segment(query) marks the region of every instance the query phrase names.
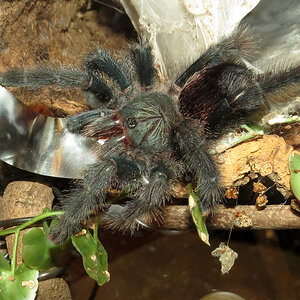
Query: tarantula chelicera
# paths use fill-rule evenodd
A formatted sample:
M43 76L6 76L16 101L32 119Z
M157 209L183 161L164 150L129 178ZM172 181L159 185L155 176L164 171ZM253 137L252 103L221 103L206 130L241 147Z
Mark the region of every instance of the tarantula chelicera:
M58 243L80 230L80 223L96 209L104 210L106 197L110 189L125 189L131 200L118 210L108 209L105 217L110 227L114 229L134 231L140 216L148 214L157 219L160 215L160 208L170 199L172 183L181 179L187 174L194 179L196 191L202 211L209 211L221 200L220 177L219 170L206 148L206 139L214 139L227 128L244 122L245 118L268 106L271 99L285 100L299 93L300 67L291 67L275 73L259 74L247 67L247 61L253 61L257 53L256 40L248 28L238 29L229 37L212 46L205 52L171 84L160 83L155 80L155 72L151 50L146 43L131 46L129 55L124 59L125 63L118 65L105 50L99 50L86 55L82 71L69 68L58 70L45 67L33 70L12 70L0 75L0 85L7 86L38 88L50 85L54 85L65 88L80 88L86 92L89 105L95 109L68 118L68 129L73 132L103 141L95 145L98 161L90 166L77 186L60 201L64 213L58 225L51 230L50 235L53 241Z

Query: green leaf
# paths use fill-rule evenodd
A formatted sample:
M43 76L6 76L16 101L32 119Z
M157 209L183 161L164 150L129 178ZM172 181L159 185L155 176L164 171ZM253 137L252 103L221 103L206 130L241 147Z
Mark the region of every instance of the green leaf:
M66 260L61 258L65 252L65 242L63 245L59 245L52 243L43 229L39 228L30 228L24 235L22 240L23 244L23 249L22 256L25 264L35 269L40 270L48 270L54 266L60 265L60 260Z
M30 228L24 235L22 240L23 244L23 249L22 256L25 263L29 266L36 269L41 270L47 270L54 266L51 254L51 248L55 246L46 236L44 231L40 228Z
M296 153L292 153L290 156L289 162L289 166L291 174L291 188L295 196L299 201L300 199L300 155Z
M0 300L31 300L35 299L36 293L38 287L38 283L37 279L39 274L37 270L33 270L24 264L23 263L19 265L14 275L11 270L7 270L7 267L3 268L3 259L4 259L3 255L0 255L1 259L0 268Z
M203 242L210 246L209 239L209 235L206 227L205 222L202 216L202 213L197 196L189 184L189 206L193 221L196 226L197 231L200 238Z
M110 275L108 271L108 257L106 251L98 239L93 237L88 230L84 230L84 234L78 234L72 236L72 242L77 251L82 255L84 267L89 276L95 280L96 280L99 285L103 285L110 280Z
M1 272L3 271L7 271L11 270L10 266L8 262L0 252L0 276L2 275Z

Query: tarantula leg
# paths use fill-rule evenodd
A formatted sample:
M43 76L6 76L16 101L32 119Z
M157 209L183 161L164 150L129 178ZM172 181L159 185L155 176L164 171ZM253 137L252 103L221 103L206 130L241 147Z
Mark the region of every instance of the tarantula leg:
M196 191L198 195L201 208L204 213L214 208L214 205L220 202L221 197L220 180L220 175L216 164L205 148L205 142L201 134L201 131L198 124L185 120L176 127L174 131L174 138L178 148L178 154L180 155L186 166L186 172L191 172L198 178Z
M261 87L263 91L264 96L267 100L275 102L284 102L292 99L299 95L300 89L300 65L294 66L287 69L278 71L279 72L268 74L258 76L258 81L260 81Z
M243 79L242 74L230 75L231 80L226 84L228 85L226 98L222 102L227 104L216 108L207 120L207 122L211 130L216 133L223 131L225 127L232 127L237 120L240 123L251 117L253 121L259 120L274 103L277 107L296 97L300 91L300 65L287 70L283 70L277 73L260 75L255 79L250 80L245 77L244 83L240 81Z
M161 212L161 208L170 197L170 173L165 166L160 164L151 169L149 178L147 179L143 177L141 179L143 181L143 187L136 193L135 199L128 201L124 207L120 206L117 208L110 208L105 216L105 220L107 221L108 227L114 230L119 230L125 232L129 231L133 233L140 223L139 218L143 217L150 218L149 223L153 220L159 221Z
M142 87L148 87L152 85L153 84L155 71L153 63L153 57L152 55L150 46L142 44L143 45L137 45L133 48L131 50L132 57L135 64L140 83Z
M179 94L180 112L184 115L188 116L191 118L203 121L207 121L207 119L210 115L214 114L216 121L225 115L230 108L227 99L227 95L234 92L237 89L242 89L247 87L253 80L253 75L251 71L241 66L230 64L220 64L220 65L207 68L194 74L185 85ZM220 115L216 115L217 108L220 112Z
M250 61L256 57L258 48L256 44L255 37L248 27L243 26L237 28L229 37L224 39L219 43L208 48L190 67L183 72L175 82L175 85L182 87L192 75L201 70L205 68L214 66L225 63L230 63L243 62L243 60Z
M63 88L78 87L84 89L84 87L88 85L90 78L88 74L84 72L77 70L65 68L58 70L47 68L39 68L41 69L27 70L13 70L0 74L0 85L4 86L23 87L34 89L38 89L47 86L55 85Z
M100 106L100 105L104 103L106 104L113 98L113 94L111 88L110 88L102 81L96 76L92 73L91 76L90 82L87 88L85 90L91 93L87 95L88 105L92 108L96 108Z
M67 118L67 128L68 128L70 132L76 133L80 133L83 129L84 127L102 117L111 113L111 110L105 109L97 109L85 112L84 112L80 114L73 116Z
M117 117L118 116L114 115L109 114L98 118L94 121L86 126L82 132L85 136L95 138L111 138L118 135L123 135L123 131L121 122L120 121Z
M87 70L90 74L96 73L102 73L102 72L106 74L114 80L119 86L122 91L126 89L131 84L129 80L126 75L125 75L121 69L107 53L103 50L98 50L98 51L90 53L91 54L87 55L85 63Z
M59 224L52 229L49 234L51 240L56 243L60 243L73 234L79 231L81 227L80 222L88 218L93 211L98 208L102 208L104 205L106 196L111 186L117 171L116 163L112 160L104 161L94 164L85 172L84 177L78 188L72 191L61 200L60 207L64 212L59 222Z
M64 67L60 70L50 69L52 68L42 68L31 70L13 70L0 74L0 85L4 86L23 87L31 89L38 89L47 86L57 85L61 88L69 88L76 87L80 88L84 91L89 91L91 94L87 96L89 106L93 108L99 106L99 101L102 103L107 103L113 97L111 89L103 82L93 74L89 74L82 71Z

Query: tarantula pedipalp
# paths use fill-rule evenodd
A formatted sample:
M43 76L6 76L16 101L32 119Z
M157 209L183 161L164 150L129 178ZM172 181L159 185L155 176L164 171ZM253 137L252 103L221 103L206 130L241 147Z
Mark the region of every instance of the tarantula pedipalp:
M80 229L80 222L88 217L94 209L104 209L106 196L110 188L125 189L131 199L119 210L108 209L106 216L109 226L114 229L133 231L137 225L137 220L141 215L148 214L157 219L160 217L160 208L170 199L172 182L178 181L185 174L191 174L195 181L200 204L203 211L209 211L221 200L220 179L218 168L206 149L205 138L215 138L227 128L237 125L250 115L267 106L269 100L280 94L283 101L299 93L300 67L293 67L273 74L257 75L243 63L255 59L256 51L255 38L247 28L239 28L229 37L208 49L184 72L175 80L172 86L156 83L151 50L145 43L131 48L130 59L130 68L125 69L117 64L105 51L99 50L86 56L83 71L66 68L59 70L43 68L32 70L12 70L0 75L0 84L4 86L39 88L48 85L55 85L65 88L79 87L87 93L88 102L93 106L97 103L99 107L68 119L68 130L99 140L105 140L104 144L94 143L98 160L84 172L83 181L77 182L78 186L61 200L61 207L65 212L57 226L51 230L50 235L53 241L59 243ZM105 76L111 78L116 87L111 86L104 80ZM131 76L131 69L135 71L136 76Z

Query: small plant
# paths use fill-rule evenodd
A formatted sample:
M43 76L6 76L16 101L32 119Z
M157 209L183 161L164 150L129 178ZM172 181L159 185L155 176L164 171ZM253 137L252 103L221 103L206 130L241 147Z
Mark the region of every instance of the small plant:
M60 245L55 244L49 240L48 235L50 228L56 224L58 220L54 219L48 227L47 218L64 214L60 211L53 212L45 208L43 213L16 227L0 231L0 236L5 236L11 234L15 234L13 251L10 264L1 253L0 255L0 300L11 300L16 299L21 300L31 300L35 298L38 287L38 281L39 271L46 271L59 264L62 258L66 253L66 250L69 240ZM84 268L89 276L95 280L100 286L109 281L110 275L108 271L108 258L105 250L98 238L98 219L96 218L93 236L88 229L84 229L82 232L71 237L72 244L82 256ZM30 228L24 235L22 240L23 246L22 258L24 262L16 266L17 250L21 231L40 221L43 221L43 228Z

